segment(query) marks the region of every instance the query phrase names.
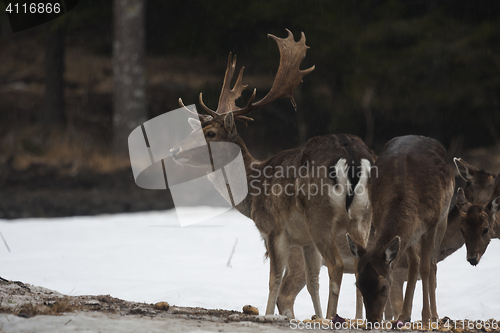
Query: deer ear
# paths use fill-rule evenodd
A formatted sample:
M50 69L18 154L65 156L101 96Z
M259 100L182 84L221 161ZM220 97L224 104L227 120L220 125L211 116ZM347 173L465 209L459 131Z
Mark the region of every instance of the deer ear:
M497 196L497 197L490 201L487 207L491 212L492 214L496 214L500 209L500 196Z
M460 158L454 158L454 162L460 175L464 180L472 182L476 177L478 172L477 168L467 163L463 160Z
M188 118L188 122L194 131L195 130L201 129L201 121L193 118Z
M366 249L361 245L350 237L351 236L347 233L346 235L349 248L353 256L357 259L359 259L366 253Z
M400 244L401 240L399 236L396 236L389 244L386 249L384 253L384 258L385 262L387 265L391 265L392 263L396 258L399 252L400 248Z
M231 111L227 112L225 117L224 120L224 126L227 132L230 133L234 130L234 126L235 126L233 113L234 112Z
M464 210L469 203L466 198L464 192L465 191L461 188L459 188L457 192L457 200L456 205L459 210L464 211Z

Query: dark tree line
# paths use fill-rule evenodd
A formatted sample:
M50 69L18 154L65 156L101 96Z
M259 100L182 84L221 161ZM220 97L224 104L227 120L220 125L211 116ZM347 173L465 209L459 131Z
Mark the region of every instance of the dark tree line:
M202 74L217 74L222 78L228 51L238 54L239 63L247 67L247 73L269 75L276 70L277 54L266 35L270 33L282 36L286 27L298 36L300 30L306 33L309 50L303 67L315 64L317 68L297 91L298 111L295 115L286 102L279 103L255 114L256 123L242 132L256 141L273 142L283 146L294 146L315 135L334 132L346 132L359 135L377 147L396 135L421 134L435 137L447 145L463 143L465 147L499 144L500 126L500 1L432 0L402 1L379 0L375 1L362 0L346 1L335 0L297 1L278 0L266 1L210 1L116 0L112 2L91 0L75 8L72 18L65 26L66 36L85 36L86 47L96 53L114 57L115 86L124 92L121 99L115 91L113 116L117 142L122 142L133 124L138 124L154 114L143 115L147 106L147 95L136 92L149 83L139 65L147 55L166 57L204 57L209 65ZM44 115L62 102L57 97L61 83L47 81L47 106ZM144 3L144 22L140 21L141 13L125 22L119 20L121 5L125 10ZM220 87L207 84L204 94L207 104L216 105ZM121 70L124 61L135 61L136 70L128 72ZM171 86L165 88L166 94L179 95L182 88ZM59 37L59 30L54 30L52 37L47 39L47 51L51 42ZM190 104L196 101L197 90L187 96ZM175 97L167 103L170 109L177 107ZM143 24L146 29L143 37L138 27ZM60 112L49 117L64 119ZM62 68L53 68L49 71L56 74ZM112 44L112 37L124 43ZM123 85L131 80L135 87ZM145 45L145 54L141 53L141 45ZM51 52L62 52L54 46Z

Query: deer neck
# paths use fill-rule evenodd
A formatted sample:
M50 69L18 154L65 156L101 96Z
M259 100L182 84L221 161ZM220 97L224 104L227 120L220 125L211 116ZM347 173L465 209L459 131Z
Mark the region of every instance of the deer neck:
M381 258L381 255L385 250L387 246L396 236L400 236L400 250L395 260L396 264L404 254L409 245L413 246L415 244L411 244L412 238L415 231L415 214L409 213L412 209L413 205L406 200L401 201L398 207L393 209L383 209L386 211L380 215L378 224L377 221L377 211L374 215L375 217L373 223L379 235L375 241L371 243L371 250L368 251L372 253L377 257ZM389 207L394 206L392 202L387 206ZM397 265L392 265L390 271Z
M462 247L465 242L464 238L460 230L460 211L455 205L454 208L449 212L448 217L448 221L447 228L440 247L438 255L438 261L442 261L457 250Z
M247 176L247 180L252 170L252 166L260 164L261 161L258 160L253 157L248 150L242 138L238 135L234 143L238 145L239 146L241 150Z
M260 161L254 158L250 153L244 142L239 135L233 140L230 141L240 147L246 174L247 182L247 187L249 183L252 173L256 171L255 167L256 165L258 170L260 163ZM251 219L252 196L249 192L245 199L239 203L235 205L235 209L247 217Z

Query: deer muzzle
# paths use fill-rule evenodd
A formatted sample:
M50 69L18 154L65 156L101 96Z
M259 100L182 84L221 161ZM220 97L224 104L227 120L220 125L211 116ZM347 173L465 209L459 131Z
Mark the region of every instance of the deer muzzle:
M475 253L476 254L467 254L467 260L471 265L476 266L479 262L481 256L479 254Z

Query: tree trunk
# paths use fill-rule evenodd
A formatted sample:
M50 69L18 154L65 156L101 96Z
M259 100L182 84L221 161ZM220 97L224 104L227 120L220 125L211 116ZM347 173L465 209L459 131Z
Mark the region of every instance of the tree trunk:
M114 87L113 104L113 149L115 153L124 156L128 155L128 137L131 131L145 121L147 113L145 88L144 65L145 44L144 11L145 0L114 0L114 31L113 54Z
M62 126L66 124L64 92L64 81L63 77L64 73L65 36L65 32L64 28L59 28L48 35L46 42L45 67L45 104L38 118L39 122L49 127L58 126Z

